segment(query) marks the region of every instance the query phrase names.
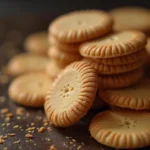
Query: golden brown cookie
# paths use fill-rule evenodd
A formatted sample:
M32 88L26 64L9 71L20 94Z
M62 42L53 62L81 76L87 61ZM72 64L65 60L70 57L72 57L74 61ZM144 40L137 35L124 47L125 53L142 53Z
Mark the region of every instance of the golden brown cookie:
M25 49L31 52L41 55L47 55L48 47L49 47L48 40L48 36L47 32L36 32L38 33L34 33L28 36L25 41L24 45Z
M56 61L51 59L49 63L47 65L46 69L46 73L53 79L55 79L58 75L63 69L64 68L66 68L61 66L56 62Z
M131 54L135 52L144 48L147 42L147 38L146 37L142 32L138 31L133 31L133 30L131 31L125 31L118 33L114 33L103 38L101 38L94 40L90 42L84 43L84 44L80 46L80 54L85 57L98 58L108 58L122 56Z
M122 65L105 65L94 61L90 59L85 58L84 60L83 58L84 61L88 63L95 69L97 73L101 75L101 74L108 75L119 74L131 71L136 69L143 65L144 61L145 60L138 61L133 63Z
M121 65L133 63L137 61L144 60L146 59L147 55L146 51L147 50L143 49L141 50L140 50L134 53L127 55L119 57L110 58L106 58L102 59L103 58L96 58L92 60L95 60L97 62L101 63L105 65Z
M58 61L58 63L62 64L67 65L75 61L78 61L82 59L82 56L79 54L71 54L67 52L64 52L55 47L50 47L48 51L48 53L49 57Z
M95 97L98 85L98 78L96 73L94 69L88 64L82 61L78 61L80 62L75 62L70 65L64 69L54 81L52 85L52 87L47 96L45 104L44 103L45 112L49 121L55 126L64 127L70 126L77 122L84 116L85 116L88 111L92 105Z
M111 16L105 12L104 11L96 10L80 10L82 11L78 11L72 12L68 14L63 15L57 18L50 24L49 29L49 33L54 36L60 41L63 43L78 43L95 38L103 35L110 32L112 30L112 26L113 22Z
M99 78L99 88L102 89L112 89L116 88L127 87L137 82L143 75L143 69L141 68L139 68L130 72L120 74L114 75L100 75Z
M150 11L148 9L140 7L121 7L123 8L118 8L114 9L111 11L110 12L114 20L114 30L117 31L127 30L131 29L135 29L140 30L146 33L150 31Z
M53 36L49 36L49 41L50 45L56 47L61 50L65 52L72 53L79 53L79 48L80 44L76 43L68 44L62 43L59 41Z
M41 72L45 71L46 66L49 60L48 57L44 56L41 56L29 53L22 53L18 55L17 55L14 57L8 62L7 69L8 74L13 75L11 76L16 76L24 73L31 72Z
M45 101L45 97L49 88L51 87L52 81L49 77L49 76L44 73L29 73L22 75L18 77L13 80L9 87L8 93L10 98L15 102L22 105L32 107L41 107L43 106Z
M148 41L146 47L147 52L150 57L150 37L148 37Z
M107 103L111 105L118 106L118 107L134 109L139 110L143 110L150 109L150 91L149 93L150 87L150 80L148 79L142 79L137 83L127 88L118 89L114 90L100 90L100 95L103 100Z
M150 113L146 112L130 111L113 111L107 110L96 115L92 120L90 124L89 130L93 138L100 143L105 145L111 147L118 149L131 149L142 148L150 145Z

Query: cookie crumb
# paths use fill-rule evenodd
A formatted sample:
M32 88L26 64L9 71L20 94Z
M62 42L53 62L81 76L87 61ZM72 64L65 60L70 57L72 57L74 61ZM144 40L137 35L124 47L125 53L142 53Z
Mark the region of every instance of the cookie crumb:
M18 107L16 110L16 115L22 116L24 113L25 109L22 107Z
M51 145L50 148L50 150L56 150L55 146L53 145Z
M13 127L14 129L19 128L19 125L16 125Z
M13 113L8 113L7 112L6 117L13 117Z
M15 136L17 134L13 133L8 133L8 136Z
M82 146L78 146L77 149L77 150L81 150Z
M45 131L45 127L40 127L40 129L38 131L39 133L43 133Z
M1 108L1 113L4 114L8 113L9 109L8 111L8 108L3 108L2 110Z
M32 126L34 126L36 124L32 122L31 125Z
M28 133L24 136L27 138L33 138L33 135L29 133Z
M16 141L14 141L14 144L19 144L20 142L20 140Z
M4 147L3 150L8 150L8 148L6 147Z
M3 138L0 138L0 144L3 144L5 141Z

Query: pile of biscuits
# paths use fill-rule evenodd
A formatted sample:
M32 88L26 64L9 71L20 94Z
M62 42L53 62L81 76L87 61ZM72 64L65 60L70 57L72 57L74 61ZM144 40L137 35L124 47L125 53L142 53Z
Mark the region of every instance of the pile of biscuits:
M82 58L79 52L79 46L84 42L104 35L110 32L112 28L112 22L111 18L108 14L103 11L100 11L92 10L90 11L80 11L74 12L64 15L61 16L57 18L50 24L49 29L49 33L48 40L50 44L50 47L48 51L48 56L50 57L50 61L48 67L47 65L46 71L50 76L52 78L56 78L60 71L72 62L81 60ZM85 21L83 19L87 20L87 18L91 20L91 19L94 15L95 17L92 22L89 22L91 27L86 29L85 26L87 26ZM100 20L100 22L95 22L96 18ZM78 32L77 27L78 29L78 27L82 29ZM100 27L100 23L101 21L101 25Z
M146 32L150 31L150 22L147 18L150 12L144 11L139 8L133 8L143 17L141 22L138 17L135 23L129 21L124 23L123 27L126 23L126 28L118 28L119 32L112 33L113 25L113 20L110 14L100 10L92 10L78 11L61 16L52 22L49 28L49 32L48 39L50 43L48 53L50 57L50 63L46 69L49 70L49 75L43 72L39 72L25 73L13 80L9 87L8 93L11 99L16 102L25 106L36 107L44 106L45 112L48 119L54 126L61 127L67 127L76 123L88 113L94 102L97 93L97 101L101 102L102 100L110 106L109 109L99 113L93 118L90 124L89 129L91 136L100 143L113 148L130 149L150 146L150 120L149 122L150 114L147 110L150 110L150 79L146 78L142 78L143 72L143 65L147 56L146 51L147 37L142 31ZM134 18L135 14L130 12L130 18ZM125 20L126 18L124 14L122 17L117 17ZM75 61L81 59L81 55L84 57L82 61ZM39 62L36 66L40 66Z

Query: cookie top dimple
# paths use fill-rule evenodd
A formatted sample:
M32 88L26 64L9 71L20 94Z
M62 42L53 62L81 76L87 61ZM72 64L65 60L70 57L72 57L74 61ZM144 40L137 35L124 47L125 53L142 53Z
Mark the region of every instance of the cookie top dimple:
M112 16L114 20L114 30L117 31L127 30L131 29L135 29L140 30L146 33L148 31L149 33L150 29L150 11L148 9L140 7L124 7L122 8L117 8L110 11L110 13Z
M81 62L77 62L73 63L63 70L56 79L53 83L52 87L47 96L46 101L44 106L47 117L50 121L50 122L56 126L64 127L69 126L75 123L81 119L87 112L90 108L91 107L95 97L98 85L97 82L98 82L98 78L96 73L94 69L88 64L84 62L80 61Z
M107 146L119 149L132 149L145 147L149 145L150 145L150 130L150 123L149 116L150 118L150 113L145 112L125 111L109 111L109 110L100 113L94 117L90 124L90 125L89 129L92 136L93 137L99 142Z
M106 58L122 56L134 53L135 52L144 48L147 42L146 36L141 32L139 31L122 31L124 32L116 33L112 34L107 36L106 37L97 39L90 42L84 43L80 48L80 53L82 56L94 58Z
M49 76L44 73L28 73L23 75L22 75L14 79L10 85L9 88L8 92L11 99L17 103L25 106L34 107L39 107L43 106L45 101L45 97L50 86L51 86L52 82L52 81L49 77Z
M76 43L84 41L98 37L103 35L111 31L113 22L111 16L105 12L104 11L96 10L83 10L79 11L76 11L59 17L53 21L49 27L49 30L50 34L54 35L59 41L66 43Z
M150 80L148 79L143 79L136 83L136 84L131 86L127 88L125 88L114 90L100 90L100 95L104 101L111 105L118 106L120 107L133 109L140 110L150 109L150 91L149 93L150 87Z
M27 50L34 53L38 54L47 55L47 51L49 46L48 39L48 33L43 31L44 32L40 32L34 33L28 36L25 40L24 46L26 50Z

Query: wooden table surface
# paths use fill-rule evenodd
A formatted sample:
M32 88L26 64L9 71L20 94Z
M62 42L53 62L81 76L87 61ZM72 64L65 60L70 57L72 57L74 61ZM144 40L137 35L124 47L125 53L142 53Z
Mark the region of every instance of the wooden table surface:
M73 126L68 128L56 128L49 124L49 125L45 126L46 131L40 134L37 129L44 125L43 120L46 120L45 114L43 109L38 109L24 108L23 114L17 114L17 110L21 107L10 100L7 93L8 87L11 81L11 78L7 83L7 76L3 76L2 72L0 72L0 136L6 136L5 142L2 144L0 144L0 150L20 150L18 149L25 150L50 150L50 146L53 145L55 146L57 150L71 150L69 149L76 150L111 150L111 148L106 147L100 144L93 139L90 135L88 130L88 126L91 119L96 113L91 111L79 122ZM2 37L0 41L0 66L1 70L8 60L10 58L17 53L21 51L22 44L21 38L18 38L21 43L17 46L16 42L13 37L7 35L11 32L7 32L7 34L5 34L5 38ZM31 139L26 138L24 134L29 133L25 130L30 127L35 127L33 134L33 138ZM13 117L10 118L10 120L5 118L7 114L2 113L3 108L7 108L9 113L13 113ZM15 133L15 136L9 136L8 133ZM14 45L17 47L8 47ZM149 150L150 147L144 149ZM13 42L16 44L11 45ZM15 28L15 33L17 33L16 30ZM26 33L26 30L23 31ZM38 28L41 29L43 28Z

